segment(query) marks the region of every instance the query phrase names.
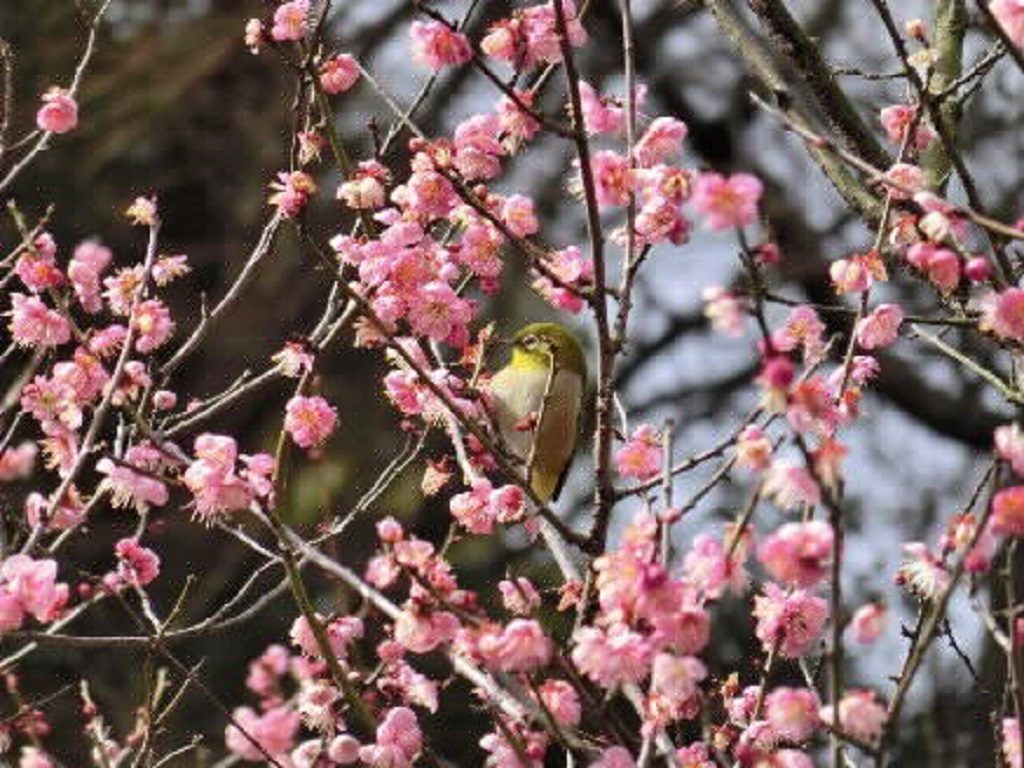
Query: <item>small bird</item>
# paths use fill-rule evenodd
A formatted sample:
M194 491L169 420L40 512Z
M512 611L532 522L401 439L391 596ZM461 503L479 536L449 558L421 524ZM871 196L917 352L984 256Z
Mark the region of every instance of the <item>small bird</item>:
M543 503L558 497L576 447L581 409L586 379L586 362L581 345L572 333L555 323L534 323L521 328L511 339L512 350L509 362L491 379L488 388L492 398L494 415L503 440L510 452L525 464L531 488Z

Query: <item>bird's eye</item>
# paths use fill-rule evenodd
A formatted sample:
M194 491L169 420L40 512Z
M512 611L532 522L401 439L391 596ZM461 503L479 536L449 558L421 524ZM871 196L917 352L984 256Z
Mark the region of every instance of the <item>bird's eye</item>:
M528 335L523 340L523 345L526 349L530 349L534 348L537 344L538 338L533 335Z

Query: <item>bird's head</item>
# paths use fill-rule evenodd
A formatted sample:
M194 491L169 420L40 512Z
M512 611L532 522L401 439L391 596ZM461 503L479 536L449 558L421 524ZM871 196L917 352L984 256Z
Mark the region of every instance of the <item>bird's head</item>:
M576 373L585 379L586 371L585 357L578 339L569 331L556 323L533 323L523 327L513 335L510 341L512 348L512 356L510 364L515 368L542 368L547 371L553 358L556 369Z

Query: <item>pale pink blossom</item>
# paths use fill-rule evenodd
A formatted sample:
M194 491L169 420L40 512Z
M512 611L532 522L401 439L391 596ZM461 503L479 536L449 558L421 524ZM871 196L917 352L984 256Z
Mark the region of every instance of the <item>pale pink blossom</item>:
M731 550L715 537L707 533L701 533L694 537L692 548L684 558L683 569L688 581L710 599L716 599L727 591L739 594L747 587L748 575L744 566L751 544L751 536L746 533L740 534Z
M593 179L597 203L600 207L625 206L629 201L630 195L634 188L634 173L627 158L609 150L601 150L593 154L591 158L591 171Z
M833 533L830 524L819 520L798 523L792 522L783 524L761 543L758 549L758 558L773 579L802 587L811 586L825 578L831 561L833 548Z
M518 237L524 237L538 233L539 226L535 212L533 200L523 195L515 194L505 199L502 206L501 215L504 224L512 234Z
M95 313L102 309L100 278L112 261L113 255L110 249L93 240L88 240L77 245L67 267L68 277L76 297L86 312Z
M711 172L705 172L698 176L691 199L693 205L705 218L706 226L713 230L721 230L749 225L755 220L763 190L763 186L759 179L749 174L739 173L727 177Z
M863 349L872 350L884 347L893 343L898 336L904 315L900 306L896 304L882 304L877 307L869 314L858 322L855 331L858 343Z
M770 466L773 449L772 442L766 433L758 425L750 424L745 427L737 437L736 448L736 462L738 466L757 472L763 471Z
M485 661L493 669L504 672L523 672L532 671L544 666L550 661L553 651L553 643L544 632L539 623L531 619L517 618L508 623L496 637L488 637L481 644L479 650Z
M885 629L888 622L888 609L883 603L869 603L859 607L854 613L850 621L850 629L853 639L858 643L864 645L874 643Z
M58 765L51 756L41 748L27 745L21 748L21 750L18 764L18 768L57 768Z
M688 132L686 124L680 120L670 117L657 117L650 125L647 130L635 145L634 156L639 166L645 168L649 168L664 162L673 156L679 154Z
M415 713L407 707L396 707L386 713L376 731L376 743L362 747L359 751L359 757L365 763L376 768L411 768L422 747L422 734Z
M838 709L838 723L832 706L826 706L821 709L820 716L823 721L839 728L844 732L870 744L874 744L880 738L887 716L885 707L878 701L874 692L867 690L852 690L847 692L840 701Z
M414 21L410 29L413 59L436 72L447 66L457 66L468 62L472 57L472 49L466 36L443 23L435 20Z
M539 686L538 692L540 699L557 723L562 726L573 728L579 724L582 716L582 707L577 692L571 684L563 680L547 680Z
M540 606L541 598L535 587L529 579L522 577L518 577L513 580L507 579L500 581L498 586L501 594L503 603L507 610L517 615L528 616Z
M251 738L257 742L258 747L240 730L232 724L227 726L225 733L226 746L232 753L243 760L255 762L265 762L264 752L276 758L292 749L301 724L299 714L288 707L280 706L259 714L246 706L234 710L233 717Z
M165 304L160 299L149 299L138 304L131 316L131 325L137 333L135 347L139 353L148 353L162 346L170 337L174 331L175 325Z
M0 455L0 482L9 482L27 478L32 472L38 452L38 447L34 442L26 440L13 447L6 448Z
M612 689L624 684L638 682L649 674L651 657L650 647L643 637L622 624L615 624L607 630L591 627L584 627L576 633L572 659L583 674L604 688Z
M704 304L704 315L710 322L713 329L718 332L735 337L742 336L744 331L744 323L748 309L748 305L745 299L741 298L719 286L709 286L703 290L702 297Z
M78 106L70 91L54 87L42 95L42 105L36 114L36 124L40 130L60 134L73 130L78 125Z
M326 94L336 95L351 89L360 76L359 66L357 60L349 54L338 54L324 61L320 66L319 75L321 87Z
M990 293L981 300L982 317L979 322L979 329L986 332L990 332L1000 338L1024 341L1024 289L1018 288L1009 288L1000 293Z
M631 754L625 747L617 746L612 746L602 751L596 760L588 764L590 768L635 768L636 763Z
M150 227L154 226L158 219L159 215L158 207L156 197L137 196L123 213L131 220L133 225Z
M297 41L306 36L306 20L309 13L309 0L293 0L282 4L275 10L273 18L273 25L270 31L270 35L273 40L279 42Z
M1016 717L1006 717L1001 722L1002 752L1009 768L1021 768L1022 764L1020 733L1020 715ZM1020 39L1024 40L1024 31L1022 31Z
M649 708L671 719L685 718L691 715L695 697L700 693L699 684L707 677L707 671L703 663L695 657L661 652L654 656L652 665Z
M821 490L811 474L804 466L787 461L775 460L767 471L764 487L764 494L774 500L777 505L787 511L794 511L806 506L816 505L820 502Z
M308 449L320 447L335 430L338 422L337 411L323 397L295 395L286 403L284 427L294 442L300 447Z
M822 599L803 589L787 591L771 582L764 585L763 593L754 597L754 615L757 620L756 633L767 653L774 649L784 658L798 658L808 653L819 640L829 613L828 604Z
M36 560L24 554L16 554L8 557L0 567L0 589L18 601L23 611L34 616L39 622L49 622L57 618L68 599L68 588L66 584L56 582L58 566L55 560L47 559Z
M394 639L403 646L414 653L426 653L453 639L460 626L457 617L450 612L438 611L430 613L420 613L407 609L402 611L394 626Z
M257 18L250 18L246 23L244 29L244 44L253 55L257 55L262 45L265 41L265 33L263 24L261 20Z
M328 746L328 758L336 763L343 765L352 765L358 762L359 758L359 750L362 746L356 738L351 735L346 733L335 737Z
M826 326L814 308L806 305L800 305L791 310L783 327L772 334L772 343L777 351L786 352L801 348L805 362L813 362L819 360L825 349Z
M819 711L821 703L816 693L812 690L801 688L778 687L767 695L764 702L765 716L773 731L779 736L789 742L798 743L805 741L813 734L819 724Z
M587 82L581 81L579 86L581 105L585 128L589 134L622 134L625 122L625 111L622 104L602 95Z
M902 545L905 556L899 567L896 578L897 583L904 586L910 591L923 599L932 600L945 590L950 582L950 574L939 558L921 542L913 542Z
M889 140L897 145L901 145L907 140L908 132L914 127L909 145L919 151L925 149L934 138L934 133L924 119L918 120L915 127L914 124L917 117L918 107L902 104L896 104L884 108L879 112L879 117Z
M1024 47L1024 0L992 0L988 7L1013 45L1019 48Z
M111 504L116 507L132 507L141 510L154 506L162 506L167 503L169 496L166 484L146 473L141 472L123 463L116 463L108 457L103 457L96 463L96 471L106 476L103 484L111 492Z
M647 480L661 472L663 447L661 434L656 428L648 424L644 424L634 430L629 439L615 452L614 461L616 471L623 476L640 480Z
M901 200L910 198L923 189L924 183L924 175L920 167L907 163L900 162L893 165L886 172L884 177L886 190L894 199Z
M994 444L997 457L1005 461L1009 462L1015 473L1019 475L1024 475L1024 433L1019 424L1013 423L997 427L994 432Z
M189 465L182 478L185 485L194 494L195 515L206 522L221 514L247 508L255 496L254 488L236 473L237 446L233 438L206 433L196 438L194 446L196 460Z

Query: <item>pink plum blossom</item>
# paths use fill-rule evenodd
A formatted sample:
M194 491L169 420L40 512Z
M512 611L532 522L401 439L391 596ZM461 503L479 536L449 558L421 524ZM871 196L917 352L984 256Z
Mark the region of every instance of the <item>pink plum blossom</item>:
M320 396L308 396L296 395L290 399L286 405L285 428L295 443L299 446L307 449L320 447L336 429L338 420L336 409Z
M78 106L70 91L54 87L42 95L42 105L36 114L36 124L40 130L60 134L66 133L74 129L78 123Z

